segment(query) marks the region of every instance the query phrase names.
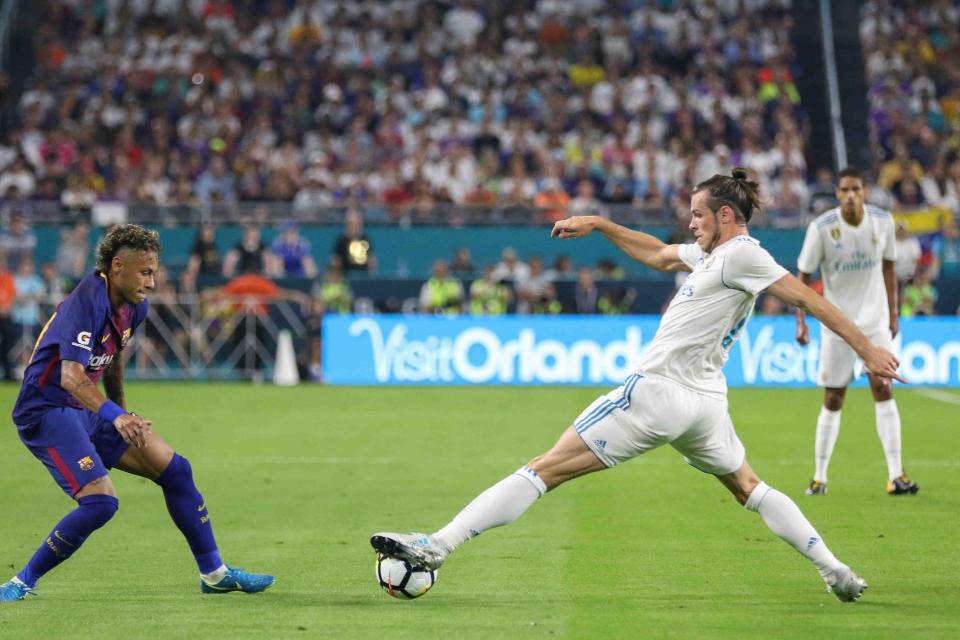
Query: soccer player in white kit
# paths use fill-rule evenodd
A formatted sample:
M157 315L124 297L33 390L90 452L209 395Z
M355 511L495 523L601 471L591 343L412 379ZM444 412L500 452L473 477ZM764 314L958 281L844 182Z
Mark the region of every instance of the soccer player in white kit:
M757 294L763 290L814 315L850 343L871 369L881 376L896 377L897 361L892 353L871 343L839 310L787 272L747 232L747 223L758 206L757 183L748 180L745 169L737 168L732 177L717 175L695 187L690 207L696 244L668 246L653 236L618 225L597 216L573 217L556 223L551 235L562 238L578 238L598 230L635 260L660 271L692 271L670 304L657 332L633 375L620 387L592 402L547 452L477 496L449 524L432 534L376 533L370 540L376 552L405 559L414 564L436 569L458 545L488 529L510 523L548 491L573 478L612 466L668 443L698 469L716 476L743 506L758 513L768 527L813 563L829 588L842 601L856 601L868 584L831 553L818 533L790 498L762 482L752 470L728 413L725 379L721 371L730 349L751 314Z
M824 296L850 318L871 341L890 350L898 329L895 225L888 211L864 203L865 191L861 174L857 169L848 168L840 172L836 194L841 206L822 213L809 225L798 261L798 276L802 282L809 283L814 272L820 271L824 286ZM825 388L824 402L817 421L815 444L815 474L806 491L807 495L826 494L828 465L839 433L841 413L847 387L854 379L856 353L842 338L828 328L821 330L821 342L818 384ZM893 495L909 495L918 493L919 487L904 474L901 456L901 427L899 414L892 392L891 380L868 370L867 374L875 405L876 427L886 459L888 471L887 493ZM796 339L802 346L809 343L809 332L802 310L798 309Z

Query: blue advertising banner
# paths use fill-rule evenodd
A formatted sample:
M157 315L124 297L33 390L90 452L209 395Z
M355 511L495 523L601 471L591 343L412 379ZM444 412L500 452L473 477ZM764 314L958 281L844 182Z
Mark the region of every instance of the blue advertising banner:
M632 372L645 347L653 340L660 316L565 316L447 317L384 315L371 316L329 315L323 323L323 370L326 383L352 385L380 384L477 385L619 385ZM794 341L795 324L792 317L753 317L734 346L724 370L729 386L766 386L770 387L815 386L819 352L819 324L810 320L811 343L803 348ZM960 386L960 318L944 318L904 320L894 346L901 360L900 373L914 385ZM862 376L855 384L866 384Z

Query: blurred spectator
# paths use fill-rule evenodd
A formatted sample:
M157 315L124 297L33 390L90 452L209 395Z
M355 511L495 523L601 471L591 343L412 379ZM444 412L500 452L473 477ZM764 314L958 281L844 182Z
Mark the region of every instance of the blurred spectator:
M548 178L542 181L539 191L533 199L534 206L539 209L543 220L547 222L555 222L568 217L568 210L571 200L568 194L563 190L561 182L554 178Z
M328 313L348 313L352 310L353 294L349 283L344 279L341 271L335 267L329 267L325 273L317 295L323 304L324 311Z
M901 286L916 275L918 261L921 256L922 251L920 242L915 236L911 235L905 222L901 221L897 223L895 235L896 239L896 254L895 271Z
M598 311L604 315L623 315L629 313L636 296L635 290L631 288L624 289L619 287L608 289L601 295L597 305Z
M530 270L528 265L519 259L516 250L512 247L506 247L501 251L502 260L494 267L493 277L498 281L502 281L507 280L517 284L521 283L528 278L530 274Z
M77 281L86 275L88 262L92 252L89 238L90 226L86 221L80 220L71 227L63 228L60 233L60 242L57 248L56 259L56 268L60 275L73 281Z
M331 264L337 266L347 275L354 271L364 271L370 273L375 273L377 269L377 262L372 243L363 231L363 220L359 212L351 209L347 211L344 221L344 231L335 242L331 259Z
M897 210L906 211L923 207L926 203L923 193L918 182L913 177L903 177L892 185L890 191L894 199L895 207Z
M26 256L21 260L14 276L14 284L16 292L16 298L12 308L12 320L16 324L19 342L25 346L22 354L24 358L20 363L23 367L29 364L26 360L29 356L35 340L41 319L40 312L40 303L44 294L44 283L36 272L35 265L32 257Z
M575 292L575 309L577 314L596 314L598 310L598 305L599 293L595 283L593 271L587 267L583 267L579 270Z
M577 215L598 215L604 217L609 217L609 214L605 206L596 198L593 183L589 180L585 179L579 181L577 185L577 195L574 199L570 201L568 208L568 215L572 216Z
M312 253L309 241L301 236L297 224L291 221L284 221L279 227L279 233L272 243L271 252L275 259L277 265L274 272L285 277L300 277L315 278L318 272Z
M11 381L15 379L12 357L13 350L16 340L16 329L12 317L12 310L17 295L14 276L8 268L6 254L0 249L0 363L4 368L4 380Z
M237 196L234 177L228 168L225 159L220 156L213 156L207 169L201 173L196 183L195 190L196 195L202 203L221 202L229 203L236 202Z
M803 178L802 172L798 168L791 165L787 165L782 168L779 176L772 181L771 186L774 208L781 210L781 215L784 211L797 212L807 212L810 201L810 190Z
M473 276L475 270L472 262L470 249L467 247L462 247L457 250L450 267L451 272L456 276L468 278Z
M925 200L932 206L947 209L960 215L960 196L958 196L958 186L948 172L948 166L945 158L939 157L934 162L929 173L922 180L922 192Z
M836 197L836 185L834 181L833 173L829 168L821 167L816 170L815 181L809 185L808 189L809 193L809 214L813 216L817 216L826 211L840 205Z
M556 292L553 284L546 275L541 257L534 254L528 262L529 270L529 276L516 283L517 301L517 314L544 313L559 313L560 309L556 299Z
M432 275L422 286L419 297L419 304L421 312L442 315L457 315L461 312L464 301L464 290L461 282L450 274L448 263L444 260L436 260L433 265Z
M892 190L894 184L906 178L918 182L923 179L923 169L919 162L912 158L906 145L901 143L894 146L894 156L881 166L878 181L879 186L885 189Z
M255 223L246 223L243 228L242 237L227 253L223 263L223 275L228 278L246 274L255 274L266 275L266 269L272 258L265 244L262 239L259 225Z
M944 227L939 237L934 244L935 264L931 275L934 280L941 275L951 277L960 277L960 230L955 223Z
M555 257L552 267L546 270L545 276L551 281L555 281L559 279L573 279L577 274L574 268L572 261L569 256L562 254Z
M595 272L598 280L622 280L625 276L624 270L615 261L605 258L600 258L597 263Z
M935 308L938 297L938 292L930 280L926 270L919 270L913 280L904 286L901 294L900 313L901 318L910 318L920 316L928 316L935 315Z
M8 230L0 236L0 250L4 251L7 257L7 262L10 269L16 270L21 260L25 257L33 258L37 243L37 239L33 230L28 226L23 216L15 213L11 218Z
M61 275L58 271L55 263L51 262L47 262L42 265L40 274L43 284L43 302L42 309L44 317L49 317L60 302L66 296L66 289L65 284Z
M223 272L223 268L220 251L216 243L216 226L211 223L203 223L199 229L189 256L186 270L190 278L219 276Z
M27 164L22 157L17 157L9 167L0 174L0 193L6 193L10 187L16 187L18 194L24 198L28 198L33 194L36 187L36 179L33 173L27 168Z
M501 315L505 314L512 299L510 288L494 277L494 269L493 265L487 265L483 271L483 275L472 283L470 289L470 312L474 315Z

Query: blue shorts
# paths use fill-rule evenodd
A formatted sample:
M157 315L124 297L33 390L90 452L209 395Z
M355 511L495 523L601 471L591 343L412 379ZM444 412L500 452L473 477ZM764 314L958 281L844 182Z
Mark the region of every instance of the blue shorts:
M116 465L129 446L112 424L87 410L63 407L47 411L39 423L30 427L18 429L21 440L27 447L46 467L57 483L68 496L72 497L88 484L106 475L109 469Z

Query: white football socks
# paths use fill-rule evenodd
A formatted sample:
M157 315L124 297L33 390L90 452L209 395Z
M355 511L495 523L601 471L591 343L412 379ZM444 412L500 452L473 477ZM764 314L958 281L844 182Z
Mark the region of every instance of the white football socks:
M789 497L761 482L750 495L745 505L747 509L758 513L770 530L814 563L823 578L827 579L836 570L846 567L830 551L822 540L819 534Z
M537 473L525 465L516 472L505 478L479 495L462 510L449 524L430 536L432 542L444 552L448 554L467 540L478 535L488 529L511 523L521 515L539 498L546 493L547 487Z
M815 445L815 473L813 479L823 483L827 483L827 471L832 453L839 434L840 426L841 411L833 411L822 406L817 422Z
M201 577L204 582L209 585L215 585L225 578L228 571L227 566L222 564L219 568L208 574L201 574Z
M891 399L884 401L875 402L876 428L886 457L889 479L892 480L903 475L901 453L901 426L899 413L895 400Z

